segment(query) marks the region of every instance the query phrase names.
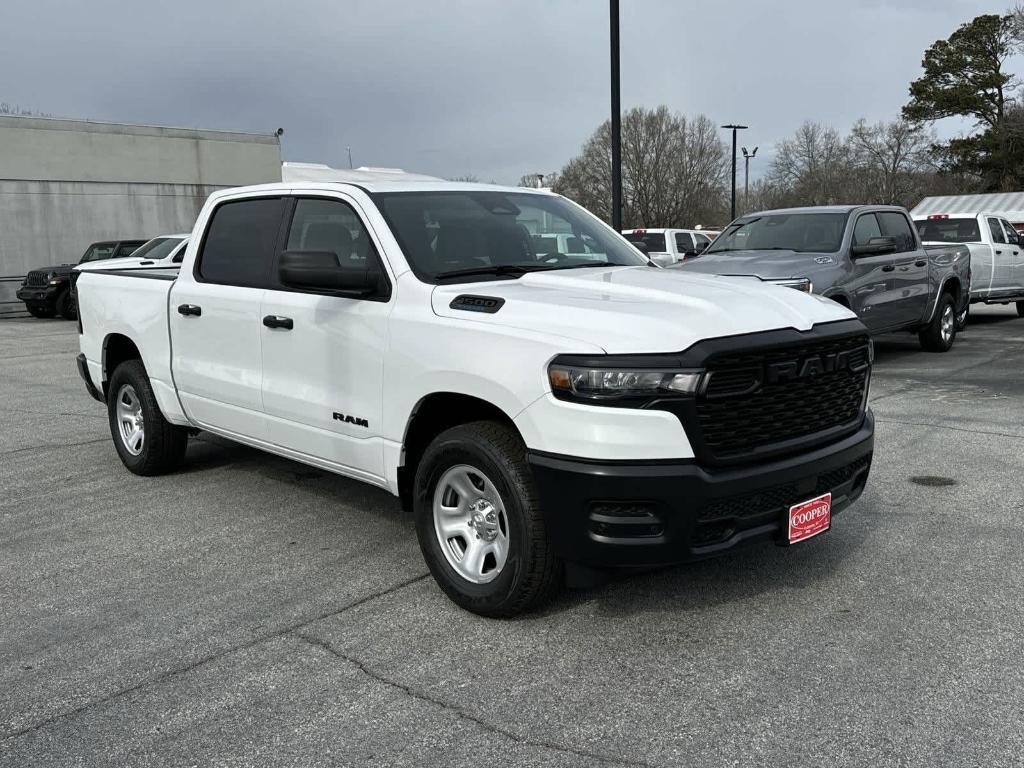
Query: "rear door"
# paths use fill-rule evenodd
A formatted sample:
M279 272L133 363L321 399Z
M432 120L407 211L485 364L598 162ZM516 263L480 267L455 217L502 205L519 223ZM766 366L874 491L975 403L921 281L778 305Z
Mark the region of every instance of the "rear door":
M1009 291L1014 281L1013 276L1013 255L1004 230L998 217L989 216L985 218L985 223L991 236L993 253L993 270L992 293L997 295Z
M897 323L893 303L893 284L894 258L892 254L851 256L852 272L848 285L853 310L872 333L883 330ZM882 236L881 228L875 213L863 213L858 216L854 226L852 245L867 245L873 240Z
M927 253L920 244L908 216L899 211L878 211L877 216L883 236L894 238L898 249L893 255L892 287L891 288L895 322L900 325L918 322L924 315L928 307L928 301L932 294L929 264Z
M263 296L261 315L269 325L260 328L263 369L262 391L271 442L281 447L332 462L365 479L378 480L383 476L383 452L381 439L383 364L387 343L387 321L393 305L390 289L378 296L354 298L286 287L275 276L271 287ZM385 270L380 254L380 245L357 202L343 193L324 196L297 197L292 205L283 250L330 252L336 256L340 268Z
M262 399L261 303L266 289L285 211L285 197L230 198L215 208L199 246L192 274L176 281L171 291L169 312L172 347L172 370L182 404L193 421L212 430L264 441L267 435Z
M1020 237L1013 226L1006 219L1000 219L1005 232L1010 259L1010 276L1008 282L1009 289L1018 295L1024 292L1024 253L1021 248Z

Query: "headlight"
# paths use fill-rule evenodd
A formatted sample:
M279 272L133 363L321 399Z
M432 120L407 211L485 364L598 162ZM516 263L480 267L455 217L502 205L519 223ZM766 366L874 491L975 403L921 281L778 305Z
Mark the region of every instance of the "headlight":
M556 360L549 366L548 375L553 394L560 399L583 401L592 403L617 400L644 401L654 398L686 396L698 392L704 377L704 372L697 370L656 370L607 366L597 367L587 367L564 364Z
M794 278L792 279L775 279L765 281L773 284L793 288L802 292L813 293L813 284L809 278Z

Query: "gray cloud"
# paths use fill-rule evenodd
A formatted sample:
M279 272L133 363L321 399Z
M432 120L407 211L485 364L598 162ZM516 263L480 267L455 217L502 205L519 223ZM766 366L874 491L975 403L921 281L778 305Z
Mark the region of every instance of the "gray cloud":
M486 180L513 182L524 172L557 170L608 113L607 4L602 0L292 0L288 2L177 0L172 3L33 0L3 0L0 27L7 33L0 54L0 69L8 74L0 98L63 116L268 132L283 126L285 159L346 163L345 146L351 146L356 164L388 165L447 176L472 173ZM623 106L666 104L686 113L705 112L720 122L743 121L752 126L743 141L767 148L806 119L829 121L843 130L861 116L872 121L896 116L927 46L976 14L993 11L978 2L790 0L786 3L622 0Z

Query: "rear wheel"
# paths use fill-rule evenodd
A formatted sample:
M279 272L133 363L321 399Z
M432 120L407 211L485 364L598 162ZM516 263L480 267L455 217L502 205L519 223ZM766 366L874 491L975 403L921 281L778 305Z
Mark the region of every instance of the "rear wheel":
M110 428L115 447L126 468L138 475L154 475L169 471L177 467L183 459L187 443L187 429L167 422L160 410L144 367L140 360L130 360L119 365L111 377L108 389L108 415Z
M952 347L957 331L956 314L953 297L947 293L943 293L939 300L939 305L931 322L919 332L919 341L925 350L935 352L946 352Z
M46 306L36 305L26 305L28 311L33 317L40 318L51 318L55 315L55 310Z
M473 422L444 431L428 446L416 471L414 502L418 537L427 565L438 584L455 603L472 612L489 617L510 617L537 607L551 595L560 583L561 569L550 544L522 440L512 427L496 422Z
M63 318L67 320L76 320L77 314L75 303L71 296L70 291L64 291L56 300L55 308L57 313Z
M964 331L968 323L970 311L970 304L968 303L957 317L956 324L957 332L961 332Z

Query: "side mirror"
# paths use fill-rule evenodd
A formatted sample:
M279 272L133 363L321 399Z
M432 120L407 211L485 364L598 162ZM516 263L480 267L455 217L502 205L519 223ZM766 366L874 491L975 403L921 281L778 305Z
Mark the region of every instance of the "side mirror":
M342 267L335 253L327 251L302 251L295 250L282 252L279 263L279 279L285 286L296 288L327 292L352 297L363 297L372 295L379 290L380 281L378 272L374 269L372 260L368 259L360 267Z
M850 253L852 257L875 255L881 255L896 252L897 248L896 239L892 237L874 237L866 244L851 246Z

